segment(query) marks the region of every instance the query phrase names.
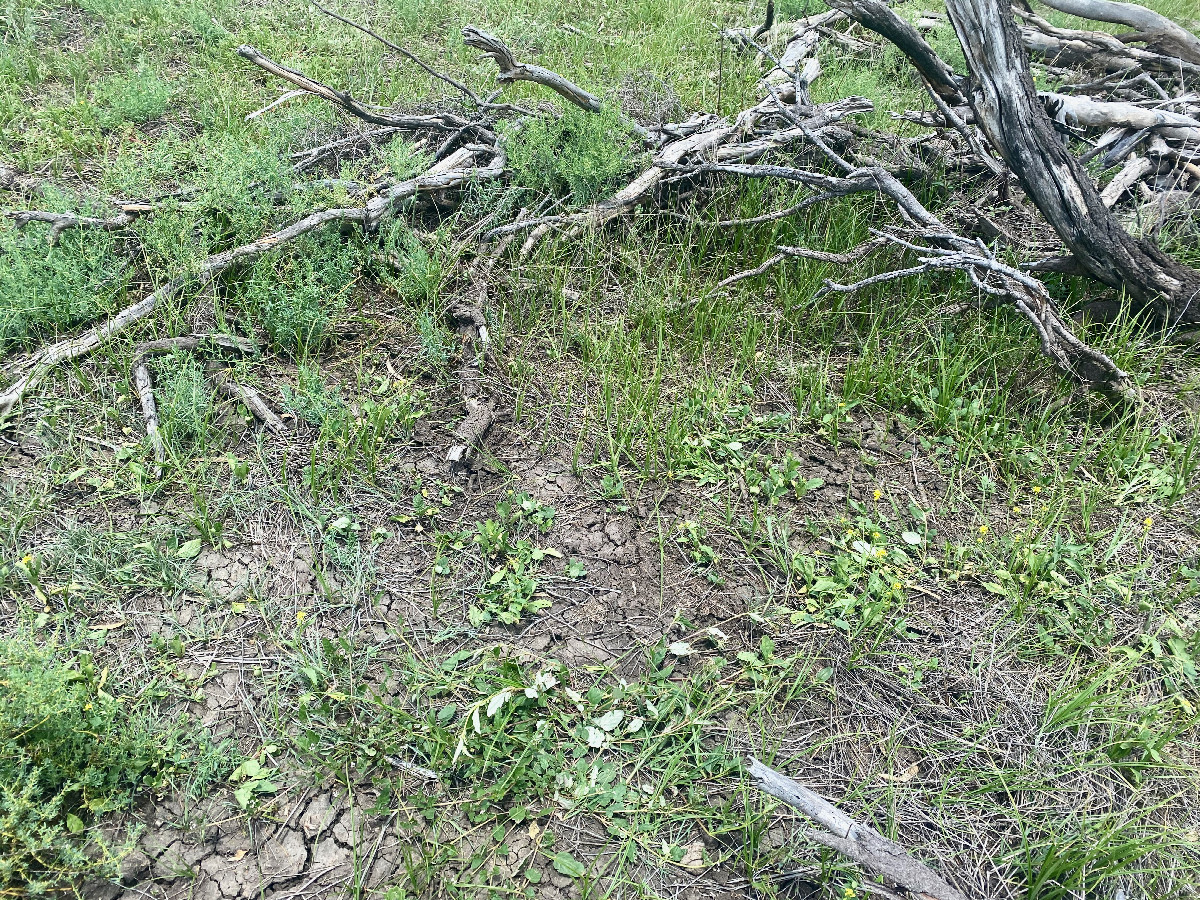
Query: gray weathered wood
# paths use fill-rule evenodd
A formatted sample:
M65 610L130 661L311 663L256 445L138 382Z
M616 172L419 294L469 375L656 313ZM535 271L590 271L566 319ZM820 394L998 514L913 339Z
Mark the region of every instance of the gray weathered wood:
M747 771L755 780L758 788L793 807L821 826L825 830L809 829L806 836L842 854L867 871L886 877L917 897L926 900L968 900L968 896L910 855L899 845L867 826L855 821L815 792L750 757L747 762Z
M1152 310L1168 323L1200 323L1200 273L1172 259L1151 243L1130 236L1103 203L1090 177L1063 145L1035 89L1020 33L1006 4L999 0L947 0L947 7L972 74L969 96L976 122L1079 264L1094 278L1114 288L1125 290L1135 302Z

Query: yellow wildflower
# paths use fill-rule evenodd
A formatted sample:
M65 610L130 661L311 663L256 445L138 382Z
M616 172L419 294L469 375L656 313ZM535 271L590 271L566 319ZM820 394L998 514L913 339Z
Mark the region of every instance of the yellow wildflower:
M985 524L979 526L979 533L982 535L987 534L988 530L988 526Z
M877 501L882 498L882 490L876 489L873 494L874 499Z
M1035 494L1040 494L1042 490L1041 486L1036 485L1032 487L1032 492Z
M1147 517L1144 522L1144 527L1147 529L1151 528L1153 524L1153 517Z
M306 618L307 614L305 610L299 610L296 614L296 620L298 624L303 623Z

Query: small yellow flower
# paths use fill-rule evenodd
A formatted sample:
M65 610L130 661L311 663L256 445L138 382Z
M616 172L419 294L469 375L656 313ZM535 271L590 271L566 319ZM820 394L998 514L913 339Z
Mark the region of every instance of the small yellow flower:
M893 590L898 591L902 589L902 585L901 582L895 582L893 585Z
M1017 515L1021 514L1021 509L1019 506L1015 506L1012 508L1012 512Z
M874 499L877 501L882 498L882 490L876 489L873 494Z
M873 538L878 540L881 536L879 532L873 532Z
M985 523L984 525L980 525L978 530L981 535L987 534L988 530L988 527Z
M297 623L303 623L307 616L306 610L299 610L296 614L296 619Z
M93 707L93 703L89 702L84 705L83 710L86 711L90 711Z
M1153 517L1149 517L1144 520L1144 527L1147 529L1151 528L1153 524Z
M876 551L876 556L879 557L883 557L886 555L886 551L884 549L880 549Z
M1040 494L1042 491L1042 487L1040 486L1035 485L1032 489L1032 493L1036 494Z

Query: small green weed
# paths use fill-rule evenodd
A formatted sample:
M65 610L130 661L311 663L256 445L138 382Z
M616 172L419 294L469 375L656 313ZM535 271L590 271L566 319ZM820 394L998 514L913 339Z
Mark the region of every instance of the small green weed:
M0 226L0 351L47 336L54 337L72 328L89 322L119 305L129 281L129 271L118 253L119 244L113 236L98 231L71 231L64 233L56 247L47 246L43 227L33 223L22 231Z

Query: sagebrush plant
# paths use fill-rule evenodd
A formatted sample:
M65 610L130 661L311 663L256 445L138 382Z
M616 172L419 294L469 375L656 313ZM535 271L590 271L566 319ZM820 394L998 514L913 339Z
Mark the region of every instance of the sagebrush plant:
M56 246L47 245L45 226L31 224L21 231L8 227L0 227L0 351L42 339L53 338L73 328L90 322L120 305L132 271L120 254L118 240L112 235L94 231L70 231L63 234Z
M65 883L84 875L108 877L115 874L124 845L106 843L88 828L102 814L129 807L143 790L166 785L172 777L202 762L201 768L224 775L209 757L227 755L229 748L179 740L173 735L105 690L109 671L98 671L89 654L78 653L68 662L67 654L21 637L0 638L0 896L45 896L60 890Z
M363 261L365 251L358 239L343 240L339 234L326 232L315 236L307 237L285 252L257 261L245 287L246 305L270 336L274 348L283 353L302 358L318 350L326 338L329 325L347 306L349 294Z
M645 155L636 136L613 105L606 105L600 114L592 114L571 106L560 116L539 118L506 133L505 145L514 182L539 194L568 195L575 204L586 204L603 198L644 162Z
M111 128L126 122L140 125L159 118L165 113L172 95L172 85L153 70L142 66L130 73L111 75L99 81L93 91L97 120L102 127Z

